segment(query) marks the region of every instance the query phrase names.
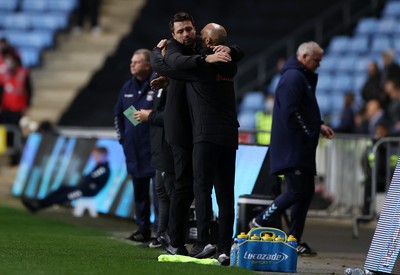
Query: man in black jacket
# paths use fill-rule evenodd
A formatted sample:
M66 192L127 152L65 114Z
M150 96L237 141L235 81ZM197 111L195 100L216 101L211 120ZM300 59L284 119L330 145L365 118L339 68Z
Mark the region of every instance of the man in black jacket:
M238 129L233 78L237 70L236 64L230 61L230 57L224 54L214 53L210 46L223 45L227 37L225 29L218 24L210 23L205 26L201 32L203 44L208 48L202 55L186 56L180 56L174 60L173 65L178 69L172 69L169 65L170 60L166 56L165 63L160 54L160 47L153 48L152 62L157 64L158 72L173 79L185 80L193 134L193 156L194 188L197 229L197 242L189 255L199 258L208 257L214 251L210 241L210 226L212 211L211 191L215 188L219 209L219 228L218 249L215 257L223 264L229 263L229 252L233 233L234 211L234 185L236 150L238 145ZM217 62L212 64L206 62Z
M92 197L97 195L109 180L110 170L107 158L108 158L108 152L106 147L96 147L92 153L96 165L90 173L82 177L81 181L75 186L69 186L65 185L47 195L45 198L39 200L33 199L23 198L22 202L29 211L33 213L37 211L55 204L63 204L82 197Z

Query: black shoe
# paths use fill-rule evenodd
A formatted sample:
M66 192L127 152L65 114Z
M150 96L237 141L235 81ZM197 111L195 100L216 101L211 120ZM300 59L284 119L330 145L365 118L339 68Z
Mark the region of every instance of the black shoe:
M213 258L219 260L217 261L221 264L219 265L228 266L230 265L230 258L229 253L223 252L216 252L216 253Z
M149 248L158 248L162 247L162 244L156 239L158 238L154 238L149 244Z
M33 213L37 212L40 208L40 206L38 200L34 199L30 199L24 198L22 200L23 205L32 213Z
M151 239L150 234L144 234L139 231L136 231L130 236L125 239L137 242L147 242L151 241Z
M194 257L199 259L208 258L215 254L216 252L216 246L214 245L208 244L204 244L196 243L189 254L189 256Z
M312 257L317 255L317 252L313 251L306 243L299 243L297 248L298 254L298 255L303 256L307 256Z
M170 243L170 239L168 235L166 234L161 234L161 235L157 237L157 240L162 246L166 251L168 254L173 255L180 255L187 256L189 253L185 246L175 247L173 247Z

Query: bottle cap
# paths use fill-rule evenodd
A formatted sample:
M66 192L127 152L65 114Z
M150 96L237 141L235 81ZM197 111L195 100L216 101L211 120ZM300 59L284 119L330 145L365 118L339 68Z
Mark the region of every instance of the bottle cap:
M293 235L289 235L287 239L288 242L297 242L297 240Z
M282 236L277 236L275 239L275 241L284 241L284 238L280 237Z
M238 238L247 238L248 236L245 232L241 232L237 237Z
M253 240L260 240L260 237L258 235L254 234L253 237L252 235L250 239Z

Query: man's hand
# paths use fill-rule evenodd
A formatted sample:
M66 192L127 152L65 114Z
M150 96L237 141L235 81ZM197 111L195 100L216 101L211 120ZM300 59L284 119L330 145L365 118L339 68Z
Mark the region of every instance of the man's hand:
M157 47L162 49L163 48L167 45L167 41L169 40L166 39L162 39L162 41L161 39L157 45Z
M208 63L224 62L228 62L232 60L231 56L226 52L216 52L216 53L209 55L206 56L205 61Z
M165 88L169 83L169 79L165 77L161 76L160 77L153 79L150 83L150 85L152 89L156 89Z
M134 113L134 117L136 120L140 122L144 122L148 121L149 114L150 114L152 110L144 109L142 109Z
M231 50L228 46L220 45L216 45L218 46L211 46L211 48L215 53L218 52L225 52L229 54L230 54Z
M320 128L320 131L321 133L325 138L332 139L335 135L334 131L328 126L323 124L322 124Z

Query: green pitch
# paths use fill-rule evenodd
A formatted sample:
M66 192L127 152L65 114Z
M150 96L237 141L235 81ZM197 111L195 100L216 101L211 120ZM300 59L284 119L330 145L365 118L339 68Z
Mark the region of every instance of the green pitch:
M129 242L113 238L110 234L92 229L33 215L24 211L12 208L0 207L0 274L21 274L25 275L44 274L111 274L115 275L126 274L189 274L193 275L202 274L254 274L253 272L242 269L219 266L208 266L185 263L161 263L156 260L163 251L159 249L153 249L133 245Z

